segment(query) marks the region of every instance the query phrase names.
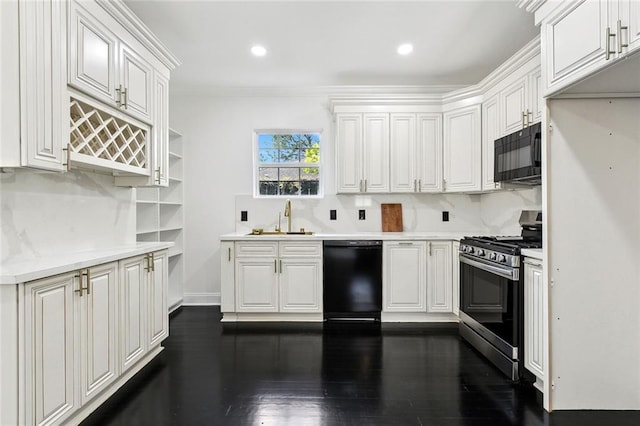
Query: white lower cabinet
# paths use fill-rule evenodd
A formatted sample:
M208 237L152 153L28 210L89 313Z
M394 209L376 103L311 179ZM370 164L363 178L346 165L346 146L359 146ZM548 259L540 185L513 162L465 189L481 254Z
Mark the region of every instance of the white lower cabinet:
M84 278L88 284L78 299L80 304L80 322L81 390L81 401L83 405L111 384L118 377L117 350L117 324L116 299L118 266L117 261L88 269Z
M239 313L322 313L322 246L320 242L295 242L291 241L271 242L237 242L235 246L235 311ZM230 309L229 297L223 296L225 309ZM228 251L227 259L231 259L231 247L226 247ZM229 280L232 276L227 272L222 279ZM225 289L229 287L228 283L223 283ZM224 265L224 252L221 260Z
M61 423L78 408L79 402L74 396L76 369L74 344L76 339L74 315L76 295L73 291L80 287L76 272L66 274L29 283L25 286L24 309L24 349L25 397L24 424L46 424Z
M383 311L388 312L426 312L427 267L426 262L426 251L427 243L423 241L408 242L404 241L385 241L383 247Z
M453 241L452 246L452 284L453 294L452 292L453 300L453 312L455 315L459 315L460 297L460 268L459 253L460 241Z
M452 277L452 245L451 241L431 241L427 243L427 286L428 290L427 297L427 312L432 313L449 313L453 312L453 305L452 290L453 286Z
M11 412L0 412L0 424L15 423L28 425L77 423L89 414L92 409L84 407L96 400L104 400L129 378L122 375L156 348L168 334L167 294L167 251L163 251L112 262L18 285L18 303L15 318L2 314L3 327L15 326L19 340L24 342L24 358L10 357L24 362L21 368L15 367L18 377L18 388L23 388L24 392L14 391L17 396ZM10 393L2 382L2 395ZM140 369L145 363L138 363L136 367Z
M544 284L544 280L541 261L530 258L526 258L524 268L524 283L525 293L524 297L525 305L524 314L525 352L524 356L525 368L534 374L540 380L544 381Z

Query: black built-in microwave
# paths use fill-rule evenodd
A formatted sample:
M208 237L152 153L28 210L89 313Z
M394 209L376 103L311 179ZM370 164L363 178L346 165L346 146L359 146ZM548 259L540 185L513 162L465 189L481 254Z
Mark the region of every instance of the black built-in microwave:
M526 184L535 185L541 183L542 158L541 147L541 123L536 123L511 134L495 140L494 151L495 149L494 164L494 181Z

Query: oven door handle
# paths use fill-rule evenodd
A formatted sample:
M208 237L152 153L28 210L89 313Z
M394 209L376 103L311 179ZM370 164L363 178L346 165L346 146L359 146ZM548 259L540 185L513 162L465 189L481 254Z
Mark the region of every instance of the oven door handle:
M460 256L460 262L494 274L508 279L516 282L519 278L519 270L516 268L506 268L498 266L492 265L477 261L462 254Z

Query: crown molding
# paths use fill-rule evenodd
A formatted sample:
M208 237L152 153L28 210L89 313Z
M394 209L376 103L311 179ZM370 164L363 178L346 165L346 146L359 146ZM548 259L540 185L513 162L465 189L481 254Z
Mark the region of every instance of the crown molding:
M99 5L127 29L135 39L148 49L167 67L172 70L181 65L181 61L172 53L126 5L122 0L95 0Z
M545 4L547 0L518 0L517 4L517 7L525 9L527 12L534 13L539 9Z

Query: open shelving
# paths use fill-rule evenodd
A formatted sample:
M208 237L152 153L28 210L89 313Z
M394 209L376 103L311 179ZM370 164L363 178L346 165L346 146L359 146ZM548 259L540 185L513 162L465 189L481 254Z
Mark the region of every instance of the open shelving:
M174 246L169 249L169 285L168 304L170 312L181 306L183 298L183 273L184 269L183 250L183 209L183 136L170 128L169 133L169 187L136 187L136 239L140 242L151 242L164 241L173 242Z

